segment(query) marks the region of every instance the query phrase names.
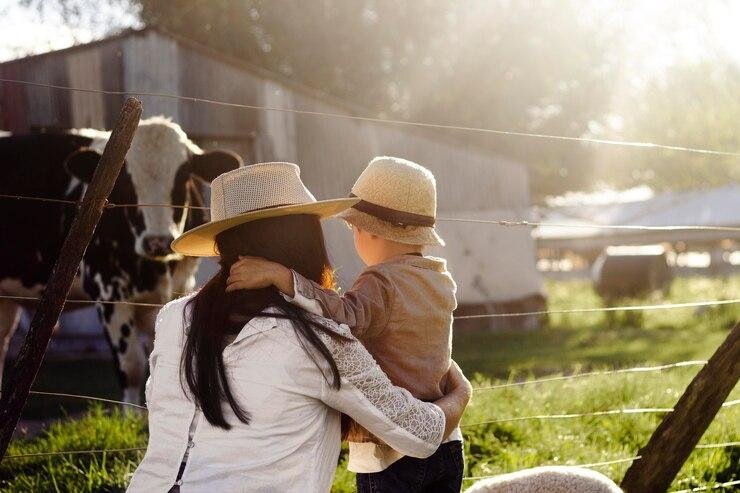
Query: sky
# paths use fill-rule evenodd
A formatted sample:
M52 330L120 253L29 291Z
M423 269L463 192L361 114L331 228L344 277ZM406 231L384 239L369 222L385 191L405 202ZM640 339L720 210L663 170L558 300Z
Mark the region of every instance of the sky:
M25 56L64 48L81 43L85 43L104 36L111 27L127 27L138 26L138 20L135 12L128 12L117 6L112 6L106 2L96 2L96 13L104 22L87 22L83 19L80 27L65 25L61 13L52 8L46 8L42 14L36 8L22 6L20 0L1 0L0 5L0 17L3 21L3 27L0 31L0 62Z

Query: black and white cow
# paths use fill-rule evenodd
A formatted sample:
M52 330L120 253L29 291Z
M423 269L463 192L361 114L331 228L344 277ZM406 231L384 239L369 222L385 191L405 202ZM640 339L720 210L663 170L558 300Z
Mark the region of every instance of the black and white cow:
M228 151L203 152L186 135L178 125L161 116L140 121L123 168L109 199L112 204L141 204L136 207L109 208L105 210L85 255L70 299L85 297L93 300L163 303L193 288L197 260L173 254L169 246L174 237L206 220L204 210L149 206L144 204L201 205L207 183L220 174L240 166L241 158ZM94 130L80 130L67 133L44 133L0 137L0 194L8 194L70 200L79 200L91 178L110 133ZM43 290L75 212L75 205L0 198L0 294L38 297ZM138 341L138 330L150 335L158 308L116 304L97 304L99 313L118 365L124 401L138 403L146 369L145 349ZM21 307L14 301L0 298L0 378L9 341L18 323Z

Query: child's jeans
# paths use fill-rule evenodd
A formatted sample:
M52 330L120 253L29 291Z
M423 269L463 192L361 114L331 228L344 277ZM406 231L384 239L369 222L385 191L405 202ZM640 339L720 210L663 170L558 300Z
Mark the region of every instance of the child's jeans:
M356 477L357 493L399 493L414 492L435 493L450 492L459 493L461 489L464 465L462 441L450 441L442 444L433 455L425 459L404 457L393 463L386 469L377 473L358 473Z

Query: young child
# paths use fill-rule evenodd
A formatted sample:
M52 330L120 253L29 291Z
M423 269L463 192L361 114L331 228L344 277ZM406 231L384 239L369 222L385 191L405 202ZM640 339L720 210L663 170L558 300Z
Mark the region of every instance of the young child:
M352 195L361 199L356 205L339 215L352 227L356 251L367 267L359 276L350 290L341 295L321 287L279 264L256 258L243 258L232 267L227 290L248 289L275 285L289 301L309 311L348 325L369 351L394 384L405 388L421 400L432 401L444 395L446 376L451 363L452 326L456 287L444 260L423 255L424 246L445 244L434 229L436 210L436 183L432 173L418 164L396 157L379 157L372 160L352 188ZM460 492L463 472L462 436L458 428L432 456L422 460L400 455L353 422L348 435L350 453L348 469L357 473L358 492L435 491Z

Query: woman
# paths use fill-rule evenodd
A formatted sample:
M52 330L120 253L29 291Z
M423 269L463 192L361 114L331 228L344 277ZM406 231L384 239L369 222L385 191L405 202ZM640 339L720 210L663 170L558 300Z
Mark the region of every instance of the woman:
M155 346L150 358L151 376L146 386L150 433L147 451L129 486L129 491L281 491L329 491L340 450L340 413L345 413L402 454L418 457L429 457L457 424L470 396L470 386L456 367L451 370L449 394L432 404L415 400L406 390L393 386L361 344L351 334L348 327L301 311L288 304L274 288L225 294L225 286L230 266L242 255L255 255L282 263L314 281L330 287L332 278L318 218L331 216L352 205L355 199L316 201L300 180L298 166L286 163L266 163L240 168L215 178L211 191L211 222L187 232L172 244L175 252L198 256L221 255L221 269L197 294L168 303L157 316Z

